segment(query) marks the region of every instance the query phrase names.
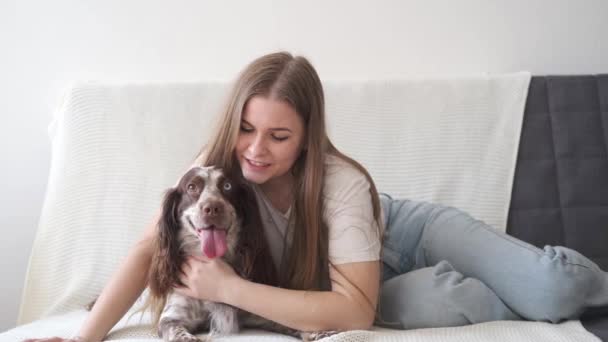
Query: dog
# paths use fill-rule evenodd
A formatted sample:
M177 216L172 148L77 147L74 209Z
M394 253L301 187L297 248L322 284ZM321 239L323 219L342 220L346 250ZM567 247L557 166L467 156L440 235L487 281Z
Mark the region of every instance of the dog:
M179 279L181 265L187 256L199 256L204 255L208 258L221 258L233 267L240 276L255 282L278 286L278 276L268 248L263 227L254 193L248 184L240 177L225 174L219 167L192 167L182 176L177 185L166 192L158 225L156 245L149 274L150 301L159 336L166 341L202 341L193 334L209 330L206 341L210 341L215 336L237 333L242 326L264 329L300 338L305 341L315 340L328 335L321 333L308 333L289 328L239 309L225 304L186 297L172 291L174 286L182 285Z

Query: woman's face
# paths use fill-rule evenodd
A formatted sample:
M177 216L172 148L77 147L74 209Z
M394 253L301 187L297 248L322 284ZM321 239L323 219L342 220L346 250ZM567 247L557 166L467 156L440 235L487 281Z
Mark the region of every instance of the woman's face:
M304 137L304 122L292 106L286 102L261 96L254 96L247 103L243 112L240 130L237 141L235 152L245 178L250 182L261 185L271 181L278 184L291 181L290 171L302 150Z

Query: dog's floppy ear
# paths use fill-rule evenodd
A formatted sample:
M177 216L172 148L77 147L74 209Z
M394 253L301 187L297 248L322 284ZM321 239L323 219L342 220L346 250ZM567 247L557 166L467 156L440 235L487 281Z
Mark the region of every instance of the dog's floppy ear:
M162 297L168 294L175 284L183 285L179 280L180 267L183 260L183 256L180 251L178 237L178 232L180 228L178 208L182 195L177 188L172 188L165 194L162 209L162 213L158 223L158 230L155 243L156 244L148 277L148 281L150 289L153 295L157 297Z
M243 182L239 185L240 191L237 210L242 219L241 230L241 234L237 248L237 253L240 257L238 267L242 276L255 282L276 286L278 285L278 274L270 252L255 195L252 188L247 184Z

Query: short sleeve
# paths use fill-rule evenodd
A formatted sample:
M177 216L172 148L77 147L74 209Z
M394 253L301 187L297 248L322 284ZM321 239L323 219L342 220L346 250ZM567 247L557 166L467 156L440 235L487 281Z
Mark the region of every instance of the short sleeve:
M328 156L326 163L326 171L324 189L324 216L329 232L329 261L334 264L341 264L354 262L373 261L380 259L381 244L378 224L373 215L373 208L370 191L370 184L365 175L349 163L333 156Z

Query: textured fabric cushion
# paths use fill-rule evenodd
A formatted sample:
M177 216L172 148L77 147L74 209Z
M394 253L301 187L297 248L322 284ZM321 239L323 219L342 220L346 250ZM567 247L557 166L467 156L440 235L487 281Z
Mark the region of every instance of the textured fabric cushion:
M547 244L564 246L576 249L599 264L602 269L608 271L608 75L595 76L572 76L532 77L525 112L507 227L508 233L541 247Z
M533 77L531 81L525 111L507 226L507 232L517 237L540 247L547 245L561 245L575 249L592 259L604 270L608 270L608 75L593 76L567 76ZM598 314L590 315L582 319L584 326L601 338L608 341L608 309Z

